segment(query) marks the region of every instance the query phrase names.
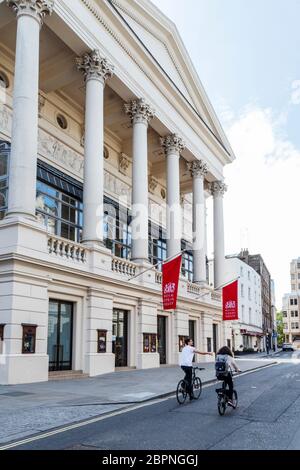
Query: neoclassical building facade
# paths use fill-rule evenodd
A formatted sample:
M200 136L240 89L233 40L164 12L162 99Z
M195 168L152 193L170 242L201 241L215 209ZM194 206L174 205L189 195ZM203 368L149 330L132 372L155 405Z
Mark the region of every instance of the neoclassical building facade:
M230 325L222 323L221 286L224 274L223 167L234 159L233 153L174 25L149 0L1 0L0 5L0 361L0 384L45 381L60 374L84 374L94 376L125 367L147 368L176 363L184 337L193 335L197 348L210 352L231 341ZM182 253L182 265L176 311L164 311L161 297L162 261ZM214 197L214 261L215 289L208 285L207 264L206 199Z

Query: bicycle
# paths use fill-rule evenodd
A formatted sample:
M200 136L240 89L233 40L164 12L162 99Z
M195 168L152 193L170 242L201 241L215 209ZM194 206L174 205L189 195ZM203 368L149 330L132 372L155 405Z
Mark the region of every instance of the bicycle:
M232 405L228 403L229 399L228 394L228 390L227 385L224 380L222 383L222 388L218 388L217 387L216 392L218 396L218 400L217 405L219 414L222 416L224 415L226 410L227 406L231 406L234 409L236 409L238 404L238 397L237 393L235 389L233 389L232 400L231 398Z
M198 366L193 366L192 378L193 392L193 398L197 400L200 396L202 391L202 383L200 378L196 374L196 370L205 370L205 368L197 367ZM187 383L185 379L181 379L178 383L176 391L176 397L179 404L184 404L185 401L188 394L187 389Z

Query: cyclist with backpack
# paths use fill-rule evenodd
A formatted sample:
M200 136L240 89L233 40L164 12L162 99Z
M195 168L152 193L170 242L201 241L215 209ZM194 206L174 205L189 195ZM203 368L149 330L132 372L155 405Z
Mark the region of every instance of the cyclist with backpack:
M232 407L233 384L232 375L233 369L237 372L241 372L233 358L233 354L230 348L226 346L224 346L217 352L215 365L216 375L217 379L223 381L227 384L229 389L228 392L228 402Z

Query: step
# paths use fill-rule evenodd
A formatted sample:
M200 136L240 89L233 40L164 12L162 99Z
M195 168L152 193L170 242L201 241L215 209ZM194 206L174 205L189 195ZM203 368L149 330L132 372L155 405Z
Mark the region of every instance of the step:
M77 379L81 379L89 377L89 375L84 373L80 370L76 370L78 371L73 370L67 371L68 370L64 370L62 371L49 371L48 380L64 380Z

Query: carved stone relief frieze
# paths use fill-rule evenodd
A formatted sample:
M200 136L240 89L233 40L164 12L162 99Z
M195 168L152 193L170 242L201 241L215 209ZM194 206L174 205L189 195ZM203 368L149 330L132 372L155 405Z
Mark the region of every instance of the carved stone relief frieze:
M148 183L148 191L152 194L154 194L155 190L156 189L158 185L158 181L152 176L149 176Z
M81 178L83 178L83 172L84 160L82 156L73 150L69 148L64 144L40 129L39 128L38 139L38 153L43 156L50 160L54 161L65 168L70 170Z
M129 185L120 180L112 174L106 171L104 173L104 186L105 190L118 196L127 197L128 201L130 201L131 195L131 189Z
M129 167L130 163L129 159L128 159L124 153L120 153L119 158L119 170L123 175L127 175L127 171Z
M8 108L8 107L0 103L0 132L4 133L5 134L10 135L12 122L12 113Z

